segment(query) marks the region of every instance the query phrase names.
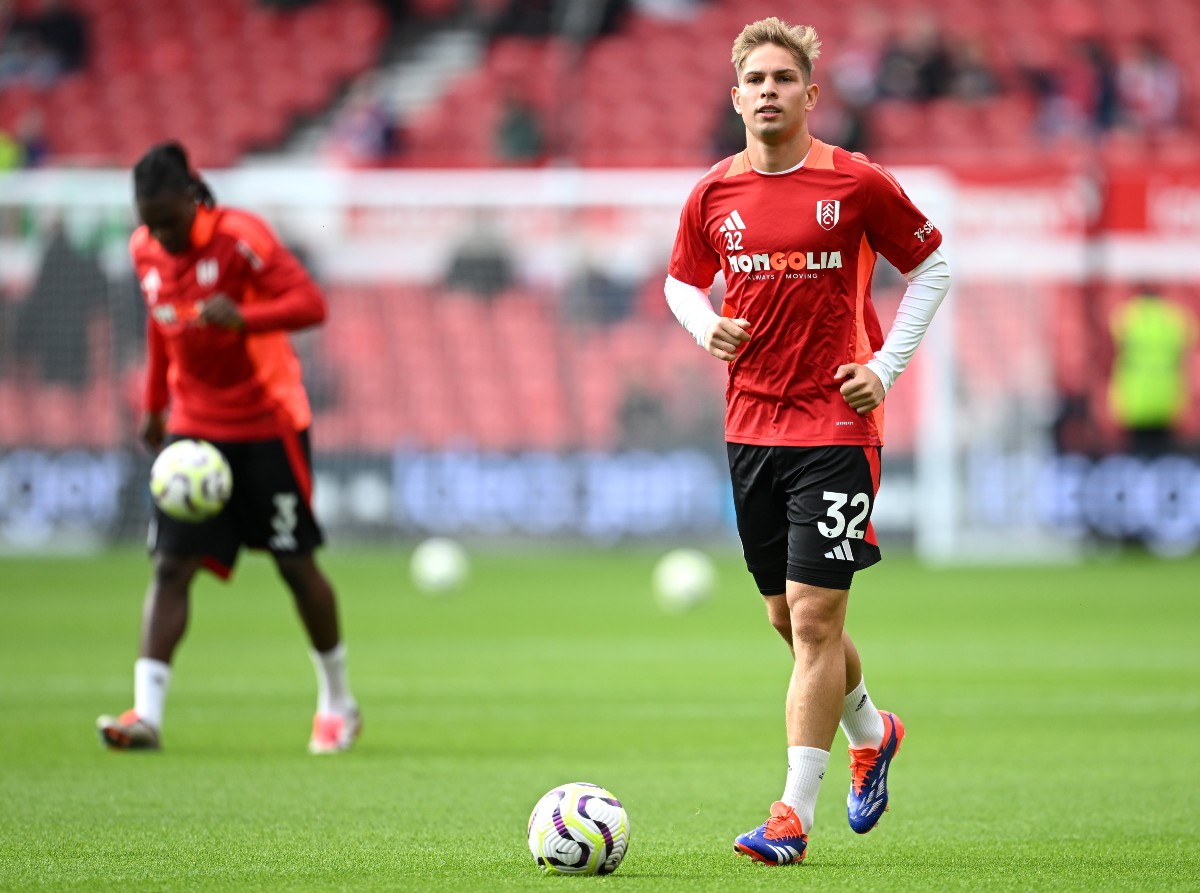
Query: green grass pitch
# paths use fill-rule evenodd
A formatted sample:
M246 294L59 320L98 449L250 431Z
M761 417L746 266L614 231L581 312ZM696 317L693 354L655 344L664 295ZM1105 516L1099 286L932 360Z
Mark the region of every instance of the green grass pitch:
M305 750L316 686L299 624L267 561L248 555L229 587L206 578L194 594L191 630L176 660L161 754L116 754L103 751L92 728L96 714L128 708L147 560L135 550L82 559L0 559L0 890L158 891L556 890L594 885L619 891L869 890L1200 890L1200 557L1166 563L1133 555L1079 567L927 569L896 556L858 578L848 616L876 703L901 715L909 732L892 775L892 809L871 835L856 837L845 824L846 742L837 739L805 864L782 869L761 867L731 854L731 838L759 823L782 790L785 763L782 704L790 664L736 555L720 556L720 590L710 603L683 617L660 614L647 591L654 553L558 551L476 555L469 586L448 598L422 597L407 582L407 550L328 550L323 560L341 595L352 678L366 718L363 738L349 755L313 759ZM617 873L605 879L541 876L525 847L525 826L531 806L549 787L571 780L594 781L618 793L631 817L631 850Z

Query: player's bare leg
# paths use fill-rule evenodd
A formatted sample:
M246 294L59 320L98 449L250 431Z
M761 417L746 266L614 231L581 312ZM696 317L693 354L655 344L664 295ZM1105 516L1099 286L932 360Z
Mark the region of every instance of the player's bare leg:
M335 591L310 554L300 555L275 555L278 571L292 593L299 614L313 646L312 657L318 680L318 703L313 722L313 731L309 746L310 752L318 754L335 753L348 749L361 731L361 718L356 702L351 693L347 677L345 648L341 641Z
M795 657L791 614L786 598L782 596L769 596L764 599L766 606L769 620ZM849 634L843 630L842 639L846 670L846 693L847 697L861 682L863 677L861 660L857 649Z
M174 653L186 630L189 617L191 582L202 564L202 558L157 554L155 558L154 573L144 601L140 651L139 656L170 664Z
M846 657L843 644L843 629L849 590L837 590L789 581L785 597L792 622L794 665L786 703L786 717L789 746L801 746L828 750L832 743L841 713L846 683Z
M845 693L848 654L842 636L849 590L836 590L788 581L784 595L767 597L768 616L773 626L788 642L795 659L786 701L785 715L788 740L788 771L783 796L771 807L771 815L762 826L735 839L734 850L764 863L780 865L800 862L805 857L819 789L827 767L830 747L837 729Z
M842 641L846 678L840 725L849 742L850 766L852 779L847 801L848 819L854 831L867 834L875 825L888 806L888 770L905 734L903 723L895 714L877 709L867 690L858 651L849 634L843 631ZM773 596L766 599L768 614L771 623L795 652L792 640L792 616L784 597Z
M317 565L312 553L303 555L276 555L275 559L279 572L292 594L299 614L314 649L319 652L325 652L337 646L341 642L335 592L330 583Z
M202 563L202 558L156 554L153 574L144 602L139 657L135 664L134 707L118 716L104 715L97 720L97 727L103 743L113 750L157 750L160 746L160 736L172 658L186 630L189 614L191 582Z

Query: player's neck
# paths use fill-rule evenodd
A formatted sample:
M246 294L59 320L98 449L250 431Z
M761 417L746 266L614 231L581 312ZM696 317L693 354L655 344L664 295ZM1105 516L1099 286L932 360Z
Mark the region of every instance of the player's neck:
M806 129L794 138L779 144L769 144L750 136L747 145L747 156L750 163L755 170L766 173L776 173L789 170L799 165L809 153L812 143L812 138Z

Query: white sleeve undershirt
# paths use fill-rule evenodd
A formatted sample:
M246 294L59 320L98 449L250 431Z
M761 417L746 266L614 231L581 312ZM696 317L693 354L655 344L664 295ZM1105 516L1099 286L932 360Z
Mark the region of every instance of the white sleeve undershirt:
M935 249L922 263L905 275L908 285L899 305L892 327L881 347L865 365L879 377L886 393L908 365L950 286L950 267L939 249Z
M708 291L678 280L668 275L663 289L669 306L679 322L692 336L701 347L705 346L705 341L709 328L720 318L712 306Z
M899 305L893 325L880 349L866 365L878 376L886 392L908 365L949 288L950 282L949 265L939 249L934 251L917 267L905 274L908 285ZM676 318L700 346L704 346L709 330L719 318L712 306L708 291L668 276L664 288L667 301Z

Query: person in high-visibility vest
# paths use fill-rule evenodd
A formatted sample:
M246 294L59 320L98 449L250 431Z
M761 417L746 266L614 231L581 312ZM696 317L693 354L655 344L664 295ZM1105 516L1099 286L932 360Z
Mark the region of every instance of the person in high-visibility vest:
M1190 392L1188 354L1197 337L1197 322L1190 310L1151 290L1136 295L1115 309L1109 321L1116 351L1109 390L1109 403L1114 420L1126 431L1128 448L1137 455L1159 455L1172 449L1176 427L1187 408Z

